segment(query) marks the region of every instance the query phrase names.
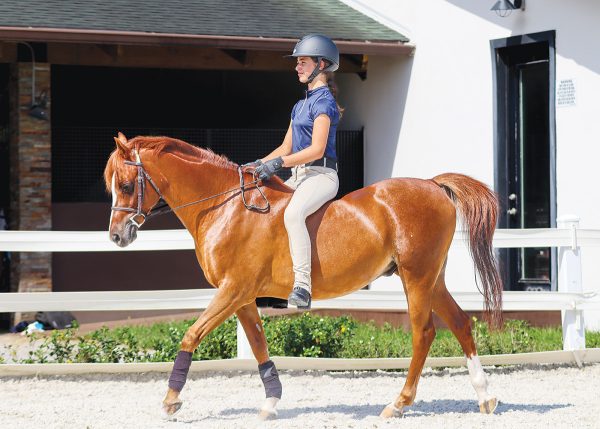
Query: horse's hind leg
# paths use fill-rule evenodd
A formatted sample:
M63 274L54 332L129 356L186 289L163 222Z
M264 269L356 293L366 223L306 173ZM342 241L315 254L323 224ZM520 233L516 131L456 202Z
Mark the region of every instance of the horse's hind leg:
M163 410L166 418L170 418L181 409L182 402L178 397L186 381L188 372L191 364L192 354L202 340L215 328L223 322L242 306L248 303L248 297L242 295L239 290L222 286L218 290L213 299L195 323L189 327L185 334L181 344L181 348L177 356L169 381L169 388L166 396L163 402Z
M436 283L433 296L433 309L436 314L440 316L453 333L459 342L467 358L467 364L472 384L478 396L480 411L487 414L493 413L497 405L497 399L488 392L488 382L477 355L476 347L472 335L471 325L469 318L466 314L458 305L447 290L444 279L444 270L442 270Z
M400 275L404 283L407 296L412 333L413 354L404 387L395 402L385 407L380 416L386 418L402 416L404 407L412 404L416 395L417 385L430 347L435 337L435 329L432 317L432 291L436 279L429 274L416 278L409 273L403 273L400 268Z
M254 355L258 363L259 373L265 389L266 399L259 413L259 418L262 420L276 418L277 414L276 407L277 402L281 399L282 387L275 364L269 359L268 348L261 320L255 303L250 303L240 308L236 313L247 337Z

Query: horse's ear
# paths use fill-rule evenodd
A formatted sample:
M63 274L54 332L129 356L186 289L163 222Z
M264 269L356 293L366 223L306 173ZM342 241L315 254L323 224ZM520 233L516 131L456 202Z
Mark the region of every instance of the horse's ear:
M122 132L118 132L118 139L125 145L127 145L128 141L124 134Z
M129 151L129 149L127 145L127 140L125 136L120 132L119 131L118 136L119 137L114 137L115 142L117 146L117 148L123 155L127 155Z

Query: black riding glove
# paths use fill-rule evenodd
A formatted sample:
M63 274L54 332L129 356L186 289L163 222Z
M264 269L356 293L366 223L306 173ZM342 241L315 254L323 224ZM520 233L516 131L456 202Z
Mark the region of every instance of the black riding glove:
M283 167L283 161L281 157L277 157L277 158L267 161L258 166L255 170L255 172L258 176L259 179L264 181L269 179L278 171Z
M241 167L244 169L249 168L251 168L256 170L259 166L263 165L261 159L257 159L256 161L247 163L242 165Z

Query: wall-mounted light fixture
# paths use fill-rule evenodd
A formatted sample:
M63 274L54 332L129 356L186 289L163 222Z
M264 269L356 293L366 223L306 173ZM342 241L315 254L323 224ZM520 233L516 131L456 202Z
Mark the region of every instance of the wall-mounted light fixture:
M46 90L42 90L39 95L34 101L30 107L29 114L32 117L39 119L45 120L49 120L48 116L47 105L48 98Z
M512 0L514 1L506 0L498 0L491 9L491 10L495 11L496 14L501 17L506 17L510 15L512 11L517 9L524 10L525 8L524 4L524 0Z
M28 47L31 53L32 69L32 78L31 103L29 107L29 115L32 117L43 120L48 120L47 104L48 100L48 96L46 91L44 90L36 97L35 82L35 56L33 47L27 42L18 41L17 43L23 44Z

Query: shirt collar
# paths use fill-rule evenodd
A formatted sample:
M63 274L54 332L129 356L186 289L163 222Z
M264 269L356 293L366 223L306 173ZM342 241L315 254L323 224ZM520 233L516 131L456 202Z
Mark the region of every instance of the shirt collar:
M324 86L321 86L311 90L307 90L307 96L310 96L315 93L322 90L327 90L329 89L327 85L322 85Z

